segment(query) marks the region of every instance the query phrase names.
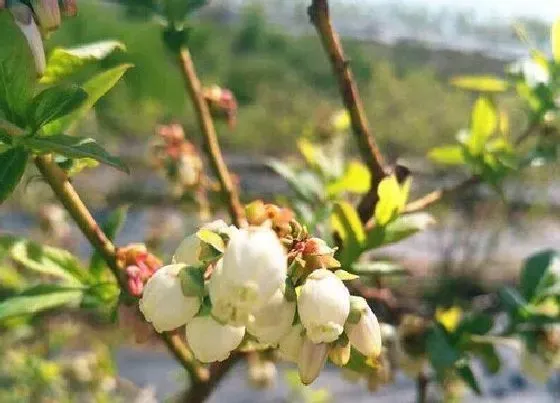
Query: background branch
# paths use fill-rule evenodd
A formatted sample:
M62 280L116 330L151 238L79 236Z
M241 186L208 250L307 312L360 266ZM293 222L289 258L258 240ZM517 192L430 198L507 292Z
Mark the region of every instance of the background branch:
M328 56L334 74L337 80L343 103L350 116L352 129L362 158L368 167L372 175L370 190L362 199L358 207L358 212L363 223L367 222L372 215L378 200L377 188L380 182L386 174L384 160L379 148L370 130L358 89L347 59L346 58L338 35L334 29L330 17L328 0L313 0L308 10L310 18L321 40L324 49Z

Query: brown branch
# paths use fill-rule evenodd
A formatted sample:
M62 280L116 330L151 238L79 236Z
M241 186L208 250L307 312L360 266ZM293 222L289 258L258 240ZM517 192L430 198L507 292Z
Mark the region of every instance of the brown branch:
M362 158L370 170L372 177L370 190L364 197L357 208L362 222L367 222L373 213L378 200L377 188L380 182L386 174L384 159L370 130L358 89L349 66L349 62L346 58L338 35L334 29L330 18L328 0L312 0L312 4L308 9L308 14L321 40L324 49L327 54L338 83L339 89L344 105L350 116L351 124Z
M418 375L417 380L417 403L426 403L427 401L427 391L429 380L425 373L423 372L422 372Z
M184 46L179 52L179 62L186 86L194 107L201 132L203 136L203 141L204 149L210 160L212 168L220 183L222 195L226 202L231 219L234 224L239 227L244 225L244 211L240 202L237 190L233 183L227 166L223 158L214 124L208 105L202 93L202 86L196 72L189 50Z
M59 168L53 161L50 155L35 157L35 164L57 197L59 199L90 243L101 255L114 275L118 282L121 292L127 293L127 286L123 271L118 262L115 245L109 240L75 190L64 171ZM205 368L199 366L188 349L177 334L172 332L159 335L175 357L189 373L194 383L201 382L208 378L208 374Z

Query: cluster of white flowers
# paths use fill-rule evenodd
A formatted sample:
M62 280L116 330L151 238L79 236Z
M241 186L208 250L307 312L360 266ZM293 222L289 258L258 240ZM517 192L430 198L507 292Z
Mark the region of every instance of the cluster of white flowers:
M221 220L205 226L201 231L186 238L176 251L172 265L161 268L146 284L139 309L158 332L170 331L186 324L186 340L196 358L202 362L223 361L246 340L271 348L277 348L284 359L297 363L302 381L307 384L318 376L328 357L338 365L346 365L350 357L350 346L365 357L376 357L381 352L381 336L377 319L363 298L352 297L337 273L325 268L314 268L304 275L293 275L293 264L288 268L290 248L285 247L275 231L266 226L252 226L241 229L229 227ZM315 257L309 261L317 262L317 238L300 241L299 250L309 250ZM322 247L320 253L334 253L333 249ZM346 354L331 354L342 346ZM213 248L215 255L207 253L207 248ZM305 248L306 240L312 245Z

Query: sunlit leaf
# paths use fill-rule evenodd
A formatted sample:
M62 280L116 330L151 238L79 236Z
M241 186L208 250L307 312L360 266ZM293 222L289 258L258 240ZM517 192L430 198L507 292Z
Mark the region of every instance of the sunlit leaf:
M475 103L472 114L470 131L471 130L470 136L468 142L469 150L475 155L480 154L490 136L496 131L498 123L498 114L494 104L488 97L480 97Z
M378 186L378 190L379 200L376 206L375 215L376 225L381 226L385 225L395 218L398 213L398 210L402 200L402 189L394 175L390 175L383 179Z
M15 147L7 150L0 154L0 203L2 203L13 191L22 178L26 165L29 154L23 147Z
M359 278L359 276L355 274L350 273L342 269L339 269L334 272L334 273L340 280L345 281L349 281L354 280Z
M390 244L393 243L398 242L426 229L437 222L431 214L424 212L420 212L418 213L405 214L399 216L384 227L376 226L367 233L367 245L368 249Z
M77 306L80 302L83 294L82 290L75 289L62 286L52 285L41 285L24 291L22 294L7 299L0 303L0 321L16 316L37 314L37 313L62 306Z
M28 114L29 123L36 129L52 121L62 117L70 113L84 103L88 95L84 90L77 86L72 85L70 86L58 86L47 88L36 96L31 103Z
M19 126L25 126L25 119L27 107L31 99L36 75L34 61L30 49L24 36L15 23L9 12L0 12L0 36L1 40L0 51L0 116L3 114L6 119Z
M340 110L332 116L331 123L335 131L340 132L344 131L349 130L351 125L351 121L350 116L347 110Z
M67 131L71 131L82 118L86 115L102 96L115 86L128 69L133 66L130 64L121 64L119 66L109 69L98 74L84 83L82 87L88 94L87 100L77 109L71 114L50 123L43 128L43 132L48 135L60 134Z
M554 23L551 30L551 36L552 52L554 59L556 63L560 63L560 19L557 19Z
M33 137L25 139L25 144L36 152L43 153L56 153L71 158L91 158L102 163L112 166L124 172L129 173L128 167L117 157L111 155L98 144L94 139L63 135L53 135L42 137Z
M492 76L460 76L452 79L451 84L459 88L467 90L482 92L502 92L508 89L508 82L499 78Z
M356 161L352 161L348 165L343 177L327 186L327 191L331 196L346 192L360 194L364 194L369 190L371 182L371 175L369 170L363 163Z
M341 252L339 260L343 266L352 263L361 254L363 243L365 239L365 234L363 226L355 209L349 202L339 202L335 204L331 218L331 223L333 231L338 233L343 242L343 246Z
M450 146L443 146L434 148L428 153L428 157L433 161L440 164L449 165L461 165L466 163L464 156L463 148L459 145L452 145Z
M42 83L50 84L72 75L91 62L103 59L116 50L125 50L125 45L117 41L108 40L89 44L74 48L56 48L50 53L45 72L40 81Z

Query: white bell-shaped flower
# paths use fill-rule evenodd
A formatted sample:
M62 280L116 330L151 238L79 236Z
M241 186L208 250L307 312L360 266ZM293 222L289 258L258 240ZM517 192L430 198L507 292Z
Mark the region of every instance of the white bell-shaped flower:
M296 363L298 362L301 349L305 338L304 333L304 329L300 322L290 328L287 334L280 339L278 348L281 355L283 359Z
M296 302L286 300L283 290L279 288L263 307L253 314L248 324L247 329L248 333L254 336L262 343L276 345L282 337L290 331L294 318L296 307Z
M523 75L527 84L530 88L534 88L541 84L547 85L550 80L550 74L547 67L543 65L532 59L527 58L514 63L509 67L509 71L514 74L519 74Z
M352 310L358 310L360 315L358 323L353 323L347 322L345 329L350 342L359 352L367 357L371 357L378 356L381 352L382 345L381 336L381 330L376 315L374 314L364 298L360 297L352 297Z
M176 264L162 267L149 279L144 288L142 297L139 303L139 307L147 322L151 322L157 332L171 331L185 324L199 311L201 304L199 297L186 297L183 293L179 273L183 265Z
M183 240L175 251L173 258L173 263L181 263L190 266L194 266L200 264L200 258L202 243L196 232ZM217 220L204 225L201 229L206 229L218 233L223 233L230 234L238 229L233 226L229 226L222 220Z
M212 314L222 321L238 326L248 324L250 315L260 309L285 282L287 267L287 257L284 249L276 235L271 229L258 227L254 227L233 232L223 256L222 266L215 269L209 282L209 293L212 303Z
M319 375L324 366L328 356L329 348L328 344L324 343L320 343L316 344L306 337L302 345L298 361L298 368L301 382L306 385L308 385L314 381Z
M331 342L337 339L344 329L344 325L350 312L350 296L347 289L339 278L330 271L323 269L319 269L314 271L306 280L301 289L297 304L299 316L310 340L315 343Z
M245 327L237 327L229 325L223 325L218 322L209 315L194 317L186 326L186 336L187 342L197 360L207 363L226 360L232 351L236 349L242 341L245 333Z

